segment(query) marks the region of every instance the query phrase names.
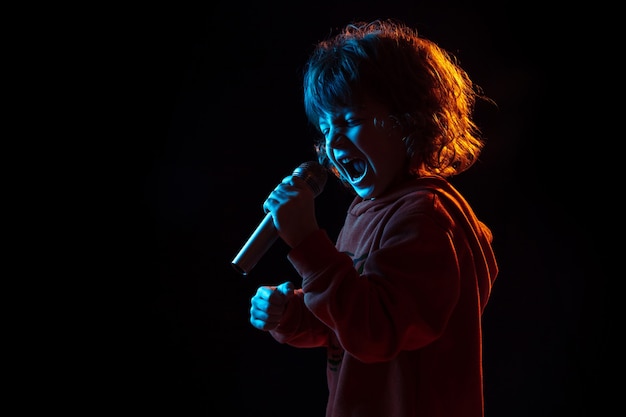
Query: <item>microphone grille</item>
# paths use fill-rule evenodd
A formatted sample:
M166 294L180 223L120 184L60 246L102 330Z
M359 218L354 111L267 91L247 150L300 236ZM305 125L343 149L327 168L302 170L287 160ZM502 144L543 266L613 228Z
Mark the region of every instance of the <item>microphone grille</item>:
M294 170L293 175L303 179L309 186L312 190L316 198L321 193L326 183L328 174L326 169L322 165L315 161L308 161L301 164Z

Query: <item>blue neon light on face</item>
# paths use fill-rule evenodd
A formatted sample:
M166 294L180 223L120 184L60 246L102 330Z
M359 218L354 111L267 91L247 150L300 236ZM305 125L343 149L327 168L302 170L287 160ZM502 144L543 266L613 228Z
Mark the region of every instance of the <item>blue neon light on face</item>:
M399 129L393 129L389 123L379 123L387 118L388 112L386 108L370 100L366 100L359 106L342 107L332 113L325 113L319 120L318 126L325 139L327 157L340 174L342 178L353 188L357 195L364 199L371 199L379 196L404 177L405 164L407 152Z

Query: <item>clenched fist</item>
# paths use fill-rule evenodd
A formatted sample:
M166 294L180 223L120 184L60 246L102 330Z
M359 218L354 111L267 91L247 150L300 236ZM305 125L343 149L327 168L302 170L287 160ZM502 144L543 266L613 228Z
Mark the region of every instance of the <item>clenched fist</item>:
M294 292L294 285L290 282L285 282L278 286L263 286L258 288L256 294L251 298L250 319L250 323L256 328L266 331L272 330L278 326L282 318L287 302Z

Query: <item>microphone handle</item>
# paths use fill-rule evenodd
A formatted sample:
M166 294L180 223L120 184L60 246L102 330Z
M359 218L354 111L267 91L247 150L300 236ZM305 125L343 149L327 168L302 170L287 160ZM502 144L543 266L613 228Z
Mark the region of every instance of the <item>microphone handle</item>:
M268 212L263 220L232 262L233 269L246 276L278 238L278 233L274 226L272 215ZM302 178L312 190L316 198L322 190L327 180L327 174L323 167L318 163L314 161L309 161L302 164L295 169L292 175Z
M270 213L268 213L231 263L234 269L245 276L257 263L260 259L270 248L278 238L278 233L273 223L273 219Z

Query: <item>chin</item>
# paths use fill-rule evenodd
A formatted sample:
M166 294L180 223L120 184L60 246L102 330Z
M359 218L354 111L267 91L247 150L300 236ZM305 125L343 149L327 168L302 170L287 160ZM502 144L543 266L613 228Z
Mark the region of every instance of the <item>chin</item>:
M373 199L375 196L372 189L363 189L353 188L356 194L361 198L365 200L369 199Z

